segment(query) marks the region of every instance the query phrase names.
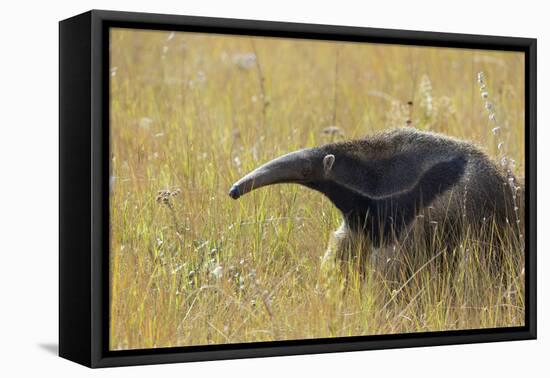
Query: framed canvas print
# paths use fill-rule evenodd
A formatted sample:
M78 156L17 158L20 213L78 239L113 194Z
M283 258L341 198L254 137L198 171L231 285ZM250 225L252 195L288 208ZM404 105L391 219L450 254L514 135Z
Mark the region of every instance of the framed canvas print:
M60 356L91 367L98 367L528 339L536 338L536 152L536 40L532 39L101 11L92 11L60 22Z

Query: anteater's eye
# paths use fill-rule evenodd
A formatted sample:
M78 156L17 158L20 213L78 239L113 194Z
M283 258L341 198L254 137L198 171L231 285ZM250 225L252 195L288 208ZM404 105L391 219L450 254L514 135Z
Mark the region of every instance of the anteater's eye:
M306 177L311 175L312 171L312 169L311 162L310 164L309 162L305 164L302 169L302 176Z

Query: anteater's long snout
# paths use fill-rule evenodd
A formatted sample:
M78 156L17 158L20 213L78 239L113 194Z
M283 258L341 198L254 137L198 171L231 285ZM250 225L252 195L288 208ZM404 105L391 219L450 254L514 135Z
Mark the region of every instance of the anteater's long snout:
M279 157L270 161L249 173L236 182L231 188L228 195L233 199L237 199L243 195L253 190L270 185L282 183L298 183L302 182L306 179L306 175L311 171L311 160L312 150L306 149L293 152Z
M229 196L234 199L238 199L241 196L238 185L234 184L231 188L229 192Z

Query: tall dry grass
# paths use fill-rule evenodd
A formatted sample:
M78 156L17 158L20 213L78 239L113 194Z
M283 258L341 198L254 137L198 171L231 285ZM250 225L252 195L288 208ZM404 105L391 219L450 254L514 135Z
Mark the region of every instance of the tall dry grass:
M407 273L396 285L368 266L363 278L351 267L349 272L334 274L330 288L319 287L320 261L332 231L338 227L341 217L332 204L320 195L297 186L281 185L259 190L235 202L226 194L233 181L259 164L286 152L345 138L355 138L390 127L409 125L475 141L496 159L500 156L499 143L505 143L507 156L515 161L513 172L522 178L524 161L524 60L518 53L192 34L115 29L111 33L111 158L110 349L128 349L379 334L515 326L524 324L523 240L502 234L498 243L504 256L501 275L490 271L483 257L486 252L475 236L468 237L454 253L458 258L451 268L418 247ZM497 142L475 77L479 71L484 71L485 86L501 127Z

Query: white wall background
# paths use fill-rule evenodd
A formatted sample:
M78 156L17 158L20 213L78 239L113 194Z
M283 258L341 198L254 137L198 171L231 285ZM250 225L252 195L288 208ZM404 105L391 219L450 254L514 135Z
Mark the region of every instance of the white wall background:
M288 0L259 1L233 0L179 0L77 1L64 3L21 1L3 2L0 41L0 178L0 375L7 377L40 375L53 376L179 376L192 377L219 376L259 377L268 376L397 376L452 377L477 376L546 376L550 373L548 313L549 259L546 254L549 244L547 230L550 201L545 198L550 178L546 169L550 156L546 148L550 140L550 130L546 128L549 80L546 69L549 65L550 30L545 1L462 0L450 2L437 0L361 1L341 0L328 2ZM533 37L538 38L538 79L539 250L539 341L534 341L320 355L109 369L94 372L55 356L57 339L58 157L58 21L92 8L331 24Z

